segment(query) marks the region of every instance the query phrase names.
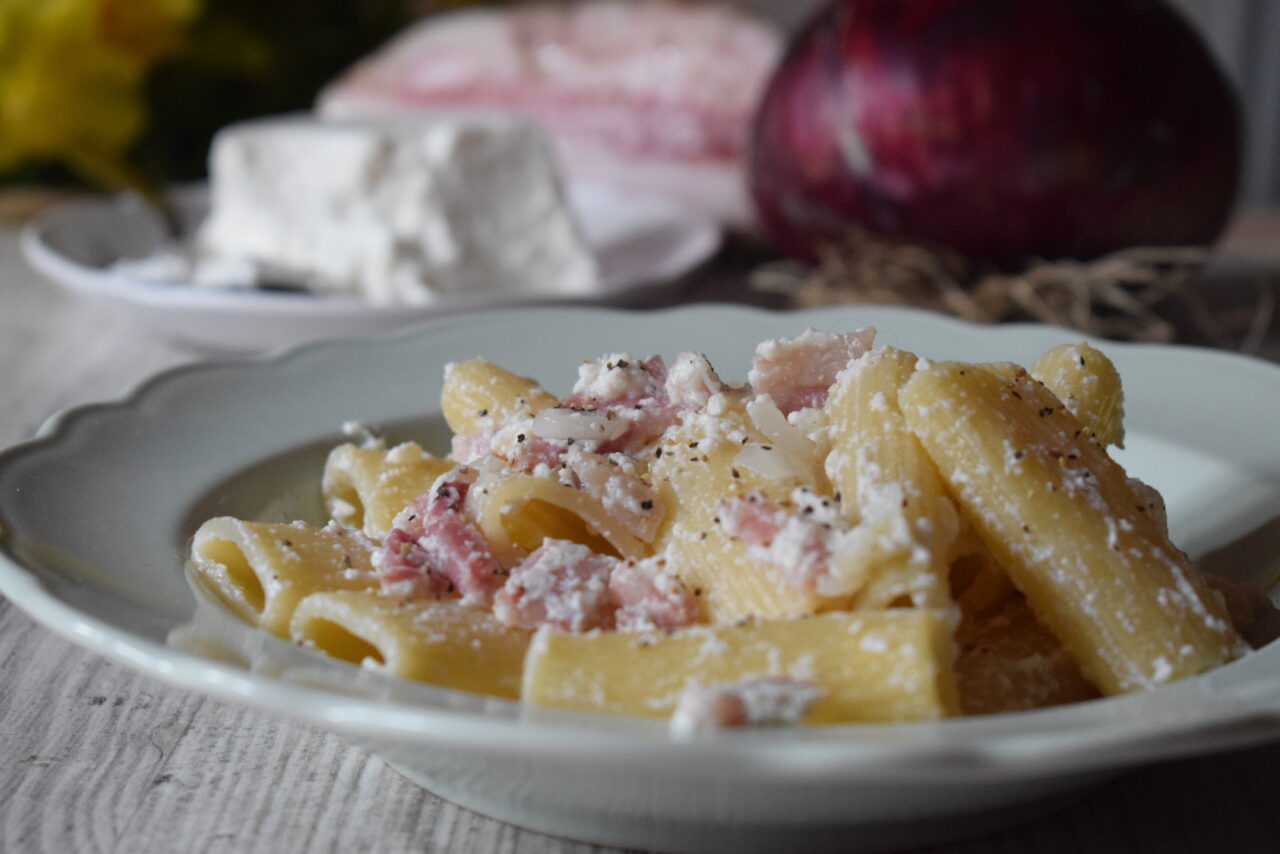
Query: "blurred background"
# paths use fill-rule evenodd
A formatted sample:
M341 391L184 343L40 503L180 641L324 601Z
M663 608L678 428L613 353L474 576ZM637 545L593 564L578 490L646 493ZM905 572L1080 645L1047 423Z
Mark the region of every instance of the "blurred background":
M236 119L309 107L320 86L415 17L473 4L460 0L358 0L339 3L315 3L304 0L10 0L0 4L0 187L61 185L84 181L111 189L145 179L162 182L202 176L209 139L216 129ZM1247 203L1280 203L1280 4L1270 0L1172 0L1201 30L1239 91L1247 115L1246 152L1240 201ZM820 0L736 0L739 5L791 28L820 6ZM93 20L107 20L106 30L92 31Z

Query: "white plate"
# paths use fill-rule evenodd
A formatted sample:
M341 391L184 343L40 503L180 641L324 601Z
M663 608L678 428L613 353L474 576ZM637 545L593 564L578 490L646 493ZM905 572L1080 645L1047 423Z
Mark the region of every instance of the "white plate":
M444 362L483 354L566 391L581 357L605 352L666 353L703 348L726 376L742 377L755 341L813 326L836 331L876 324L882 341L935 357L1028 362L1048 346L1079 338L1069 331L1039 326L978 327L911 310L867 307L776 314L734 307L697 307L650 314L556 307L464 315L386 339L315 344L269 360L190 367L159 375L121 402L78 409L50 422L40 438L0 455L0 591L42 623L74 640L172 683L322 725L390 759L406 775L459 804L538 830L608 843L683 850L789 850L830 843L846 851L918 844L981 831L1035 814L1084 785L1135 764L1280 737L1280 643L1209 674L1143 694L1042 711L945 722L723 733L687 744L670 741L664 723L561 713L522 714L518 705L386 678L292 648L205 605L199 612L181 571L188 540L198 522L219 512L273 520L317 516L320 462L345 421L355 418L443 450L446 433L436 405ZM1280 368L1244 357L1187 348L1106 344L1126 379L1129 438L1124 464L1165 492L1176 537L1197 558L1253 581L1272 581L1280 549L1280 461Z
M462 310L534 302L571 302L563 297L490 293L452 298L427 306L374 305L352 298L254 290L220 289L142 281L109 268L116 260L149 256L164 241L165 230L157 214L134 195L78 200L60 205L36 218L24 228L22 246L29 263L48 278L75 293L126 308L139 319L180 343L215 352L258 352L321 338L357 336L401 328L431 317ZM695 268L717 251L722 235L717 224L668 200L620 191L599 185L575 184L568 197L600 266L600 282L591 299L614 297L642 286L663 284ZM187 233L206 215L208 202L206 187L192 185L169 194Z

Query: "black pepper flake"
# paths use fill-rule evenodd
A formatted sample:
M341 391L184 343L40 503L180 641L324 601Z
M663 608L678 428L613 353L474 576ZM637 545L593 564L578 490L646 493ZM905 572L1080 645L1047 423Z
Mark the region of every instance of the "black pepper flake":
M1016 450L1013 455L1015 459L1023 459L1025 452L1021 450Z
M1054 412L1054 408L1050 406L1046 406L1039 410L1038 414L1043 417L1050 415Z
M688 443L688 447L692 449L696 449L698 446L698 442L696 441L692 441Z
M483 417L488 416L489 410L486 408L479 410L478 416Z
M708 534L704 531L705 532L700 532L699 536L699 540L704 540L707 538Z
M1020 400L1022 399L1020 394L1015 390L1010 390L1010 394L1014 397Z
M569 445L573 445L575 441L575 439L571 437L566 440L566 444Z
M837 491L833 497L835 501L839 502L842 500L842 496L841 492Z
M731 468L731 473L732 477L736 479L741 477L740 472L735 468Z
M655 450L655 458L661 458L663 451L662 447L657 447Z
M625 368L629 367L629 363L625 360L619 360L616 365L616 367L625 369Z
M653 508L653 500L645 500L640 503L640 507L644 510L649 510Z
M1022 527L1022 531L1025 533L1030 533L1030 529L1031 530L1029 526L1025 524L1024 524L1020 527Z
M517 443L523 443L526 439L526 435L522 433L519 433L516 438Z
M770 451L772 450L772 446L768 445L761 445L762 449L766 451Z

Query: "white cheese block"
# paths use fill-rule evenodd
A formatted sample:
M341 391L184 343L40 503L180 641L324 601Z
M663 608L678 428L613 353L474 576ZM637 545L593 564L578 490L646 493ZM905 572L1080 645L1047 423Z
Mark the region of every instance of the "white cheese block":
M316 291L355 294L377 303L427 303L447 294L452 297L481 292L585 294L597 287L596 263L566 202L553 159L538 128L522 119L496 114L441 114L424 116L335 121L300 116L251 121L227 127L215 137L210 160L211 212L196 237L200 257L245 258L260 266L270 279L296 280Z

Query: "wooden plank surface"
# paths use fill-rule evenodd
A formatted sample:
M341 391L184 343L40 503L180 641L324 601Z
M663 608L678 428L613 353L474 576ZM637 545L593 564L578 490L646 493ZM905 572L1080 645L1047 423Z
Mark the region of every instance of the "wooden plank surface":
M16 608L0 601L0 851L391 851L600 852L612 850L523 831L455 807L407 782L379 760L317 729L175 689L100 658L39 627ZM1280 851L1280 745L1140 769L1099 788L1074 805L1035 823L981 839L934 849L939 854L1063 854L1080 851L1173 854ZM196 358L153 337L123 316L67 298L22 267L13 230L0 230L0 448L29 437L49 414L71 404L115 397L155 370Z

